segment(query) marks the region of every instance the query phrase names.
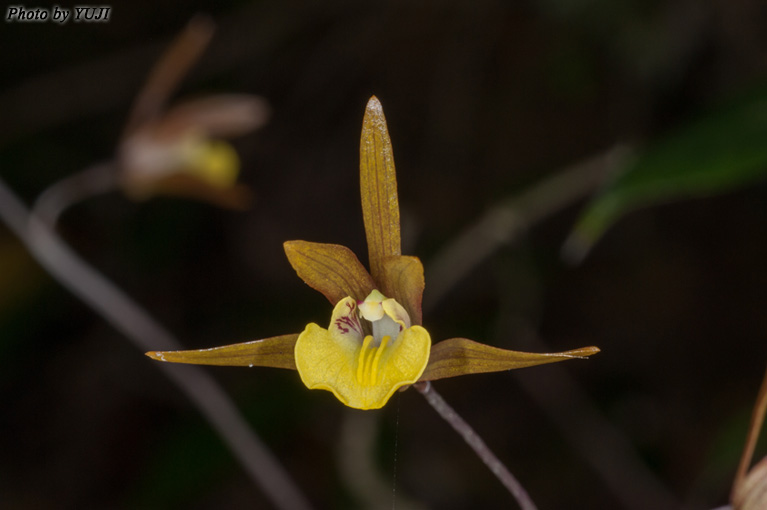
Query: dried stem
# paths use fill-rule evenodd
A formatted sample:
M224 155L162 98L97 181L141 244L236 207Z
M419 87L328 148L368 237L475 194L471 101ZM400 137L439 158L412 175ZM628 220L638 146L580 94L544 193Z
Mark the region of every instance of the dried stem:
M175 350L181 347L178 341L135 302L83 260L60 239L36 214L31 213L0 178L0 217L21 240L41 265L56 279L122 333L142 352L149 350ZM193 366L179 366L160 363L154 365L171 379L200 411L222 438L234 455L277 508L288 510L311 508L297 487L281 465L253 431L219 384L203 370Z
M743 452L734 481L731 496L731 500L734 504L737 500L753 457L754 451L764 422L765 414L767 411L767 371L765 371L765 375L760 388L752 415L748 431L746 443Z
M483 440L473 429L441 396L433 387L429 381L415 384L414 387L425 397L427 401L437 412L466 442L483 462L507 489L517 501L522 510L536 510L536 507L525 490L504 464L494 454L488 447Z

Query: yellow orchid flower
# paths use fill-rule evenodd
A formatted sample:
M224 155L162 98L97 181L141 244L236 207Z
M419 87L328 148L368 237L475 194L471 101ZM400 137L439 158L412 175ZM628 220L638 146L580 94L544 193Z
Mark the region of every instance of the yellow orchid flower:
M462 338L453 338L431 345L430 335L422 325L421 301L425 285L422 265L419 258L401 255L400 224L396 177L391 144L382 107L377 98L372 97L368 103L363 121L360 151L360 174L363 217L368 245L370 269L369 273L353 252L344 246L303 241L288 241L283 245L289 261L301 279L324 295L334 307L327 330L314 323L307 325L303 332L202 350L151 352L146 354L157 360L182 363L240 366L267 366L297 370L307 388L329 390L346 406L361 409L375 409L384 406L395 391L415 383L469 374L501 371L589 356L600 351L594 346L564 352L537 354L500 349Z

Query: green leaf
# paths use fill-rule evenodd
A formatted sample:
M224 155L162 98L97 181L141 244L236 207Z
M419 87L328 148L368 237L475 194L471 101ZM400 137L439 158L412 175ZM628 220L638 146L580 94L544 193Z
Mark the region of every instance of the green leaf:
M706 117L650 145L623 169L609 185L589 204L577 223L564 248L565 257L578 262L583 258L594 244L612 224L629 210L675 200L702 197L728 191L748 184L767 173L767 96L763 93L755 99L748 100Z

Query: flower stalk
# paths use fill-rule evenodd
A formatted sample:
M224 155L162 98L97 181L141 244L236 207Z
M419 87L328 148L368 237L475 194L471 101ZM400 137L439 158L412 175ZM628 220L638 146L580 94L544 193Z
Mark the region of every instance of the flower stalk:
M474 430L442 397L433 387L429 381L418 383L414 386L435 410L464 440L472 449L482 461L507 489L516 500L522 510L536 510L536 506L524 488L508 469L489 448L484 441Z

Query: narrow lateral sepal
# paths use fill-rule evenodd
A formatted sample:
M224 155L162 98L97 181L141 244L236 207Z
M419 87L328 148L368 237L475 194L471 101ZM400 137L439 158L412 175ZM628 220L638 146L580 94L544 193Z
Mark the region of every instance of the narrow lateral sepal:
M146 352L147 356L155 360L175 363L205 365L234 366L260 366L296 370L294 351L299 334L289 334L269 338L205 349L172 351L158 351Z
M429 362L419 381L429 381L470 374L496 372L574 359L586 358L600 351L595 347L586 347L558 353L532 353L507 350L483 344L464 338L453 338L438 343L432 347Z

